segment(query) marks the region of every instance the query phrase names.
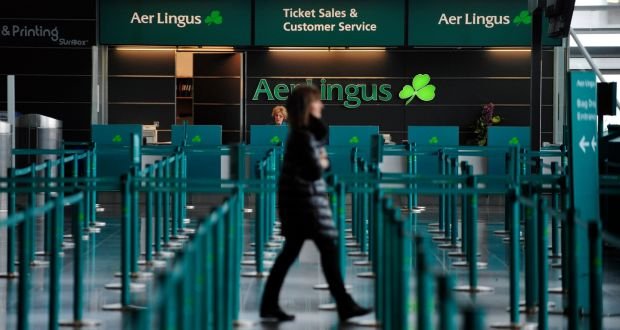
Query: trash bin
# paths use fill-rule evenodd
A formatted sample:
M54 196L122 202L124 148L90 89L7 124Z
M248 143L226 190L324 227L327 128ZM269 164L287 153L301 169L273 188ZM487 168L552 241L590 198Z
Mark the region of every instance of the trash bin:
M62 141L62 121L49 117L37 114L25 114L16 118L15 129L15 146L19 149L60 149ZM57 155L37 155L33 156L20 156L16 157L16 167L20 168L28 166L33 163L41 163L48 159L52 160L57 159ZM56 176L56 171L53 171L52 175Z
M11 165L11 159L12 139L11 126L8 122L0 121L0 177L7 177L7 170ZM7 193L0 193L0 216L2 216L7 209Z

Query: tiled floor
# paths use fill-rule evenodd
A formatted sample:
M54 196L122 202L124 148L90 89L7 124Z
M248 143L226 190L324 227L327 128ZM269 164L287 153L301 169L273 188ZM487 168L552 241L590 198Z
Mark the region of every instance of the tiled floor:
M323 282L316 248L311 243L307 243L299 259L290 272L281 295L281 305L286 311L296 314L297 321L279 324L260 323L257 314L258 304L265 279L242 278L240 319L256 322L253 329L334 329L340 326L335 312L319 311L317 305L330 302L329 294L325 291L312 290L314 285ZM105 284L117 281L112 275L119 269L120 229L117 215L118 205L105 205L107 210L99 216L108 223L99 234L89 236L86 255L84 310L85 318L103 322L99 329L112 329L131 328L128 317L119 312L105 312L100 309L105 304L119 302L119 292L104 289ZM508 322L508 284L506 259L507 245L502 242L502 238L493 234L494 230L501 229L503 215L500 206L481 207L479 231L481 260L489 263L488 268L480 271L480 285L494 287L493 293L477 295L477 302L486 308L486 325ZM30 321L32 329L47 329L47 303L48 290L46 284L47 268L34 268ZM605 255L605 283L604 287L605 313L611 314L620 313L620 261L617 253ZM17 297L17 281L0 279L0 329L14 329ZM373 306L373 280L358 278L357 273L368 271L368 267L354 266L351 262L358 259L348 258L347 283L353 286L351 292L362 305ZM71 319L72 291L72 249L65 250L61 296L62 304L61 319ZM458 275L458 284L465 284L467 271L463 269L453 269L451 265L453 258L447 256L447 251L434 248L427 252L434 256L435 266L454 270ZM425 232L428 222L436 218L436 211L431 207L420 217L418 230ZM550 315L550 329L566 329L566 323L562 316ZM620 329L620 318L605 318L605 329ZM559 270L551 269L549 287L559 286ZM0 272L4 271L4 244L0 244ZM410 280L411 290L411 300L415 298L415 277ZM459 302L466 302L470 299L468 295L458 293L457 298ZM550 300L561 306L561 296L551 295ZM191 212L196 215L209 209L206 205ZM250 234L253 221L246 221L246 232ZM355 325L344 325L344 329L357 329ZM411 328L414 328L414 313L411 313ZM242 271L252 271L252 267L244 266ZM209 199L210 204L217 203L220 199ZM536 315L526 317L535 323ZM136 301L146 298L144 292ZM588 326L584 320L584 330ZM364 319L373 319L372 315ZM247 240L252 235L245 235Z

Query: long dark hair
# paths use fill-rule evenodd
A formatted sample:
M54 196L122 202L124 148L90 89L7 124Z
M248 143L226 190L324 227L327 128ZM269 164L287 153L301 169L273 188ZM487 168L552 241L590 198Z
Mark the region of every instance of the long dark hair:
M308 126L310 119L309 107L312 102L320 99L320 92L316 87L309 85L303 85L295 88L288 98L286 105L289 116L289 126L294 130L303 128Z

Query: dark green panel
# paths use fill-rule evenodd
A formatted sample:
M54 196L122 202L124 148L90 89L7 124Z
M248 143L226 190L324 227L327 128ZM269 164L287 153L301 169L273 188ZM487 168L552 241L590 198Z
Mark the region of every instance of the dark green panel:
M404 0L345 0L341 1L319 0L309 1L257 0L255 10L255 44L264 46L404 46L404 28L405 24L404 5Z
M246 45L250 44L251 1L247 0L186 0L182 1L166 0L153 0L149 1L131 0L100 0L100 44L165 45L223 45L227 46Z
M409 25L408 44L412 46L508 46L529 46L531 42L531 16L528 12L528 0L503 0L499 1L477 0L439 0L435 1L421 0L409 0ZM543 38L545 45L560 45L562 40Z

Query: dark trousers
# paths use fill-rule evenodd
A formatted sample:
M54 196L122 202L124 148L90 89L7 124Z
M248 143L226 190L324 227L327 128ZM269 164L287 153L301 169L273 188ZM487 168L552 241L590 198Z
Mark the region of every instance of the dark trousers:
M282 286L286 275L290 267L297 258L306 238L287 237L283 247L272 268L266 284L261 304L261 309L270 309L278 307L279 295ZM328 283L330 292L339 307L343 307L349 305L353 300L346 291L338 261L338 251L334 239L319 235L311 238L319 250L321 257L321 264L324 275Z

